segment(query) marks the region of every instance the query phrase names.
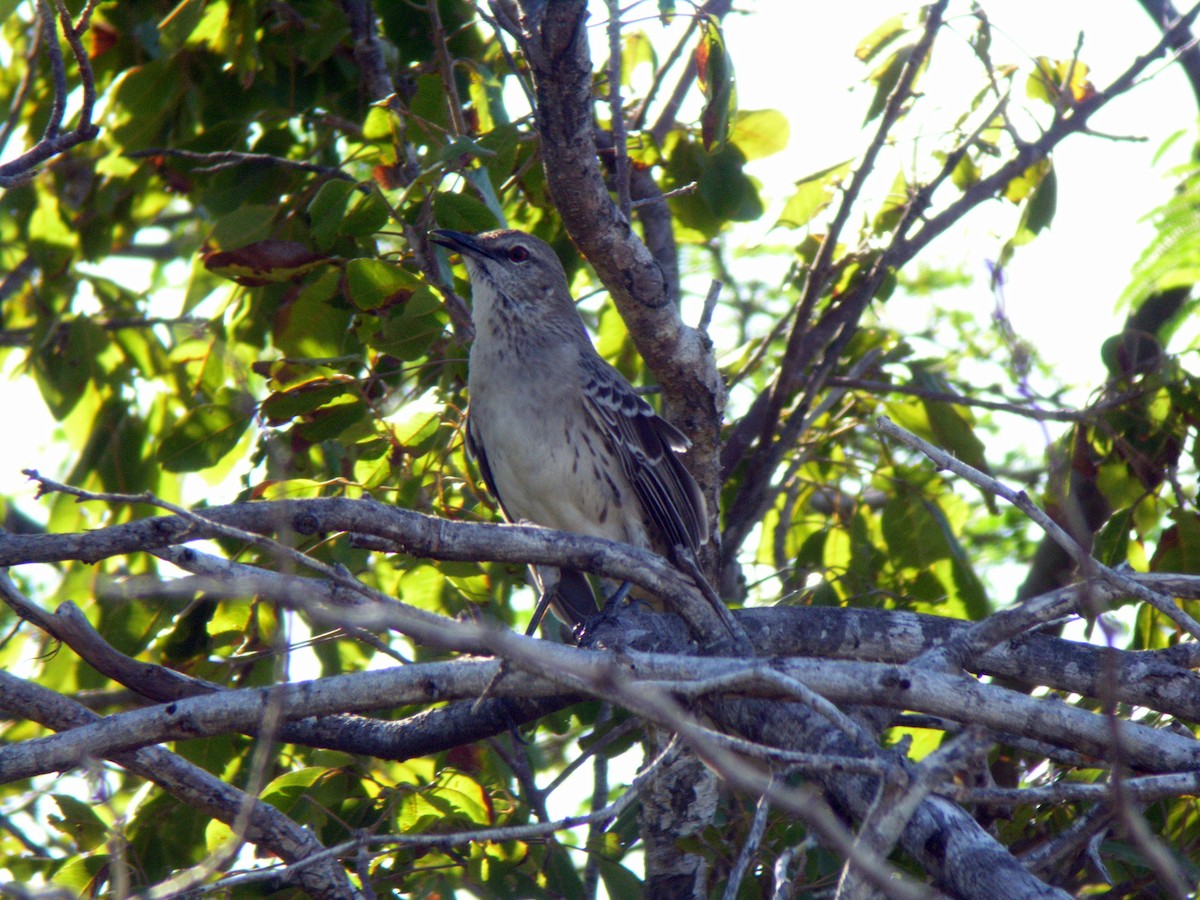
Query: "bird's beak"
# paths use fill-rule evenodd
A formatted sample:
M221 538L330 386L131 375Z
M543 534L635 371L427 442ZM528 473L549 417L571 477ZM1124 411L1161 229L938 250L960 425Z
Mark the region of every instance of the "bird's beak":
M461 254L487 258L492 258L492 254L480 244L474 235L451 230L440 229L430 232L431 240L435 243Z

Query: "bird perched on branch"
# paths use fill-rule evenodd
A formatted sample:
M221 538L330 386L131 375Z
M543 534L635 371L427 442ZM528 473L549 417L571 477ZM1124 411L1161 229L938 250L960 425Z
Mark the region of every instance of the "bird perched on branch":
M478 462L484 481L508 519L627 543L675 559L677 547L693 554L709 538L705 499L678 456L691 444L679 430L659 416L619 372L597 354L576 308L560 261L548 243L521 231L503 230L473 235L440 229L431 234L435 242L460 253L471 281L475 338L469 355L467 450ZM578 571L539 567L534 571L543 595L529 632L533 632L547 604L568 626L579 627L598 611L589 581Z

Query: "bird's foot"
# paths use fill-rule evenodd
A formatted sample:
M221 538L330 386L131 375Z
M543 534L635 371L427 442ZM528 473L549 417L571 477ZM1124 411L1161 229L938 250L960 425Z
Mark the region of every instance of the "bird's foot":
M621 584L605 600L598 614L576 626L573 633L577 644L582 644L588 633L593 631L599 626L608 622L615 617L616 612L622 602L628 595L632 586L630 582L626 581Z

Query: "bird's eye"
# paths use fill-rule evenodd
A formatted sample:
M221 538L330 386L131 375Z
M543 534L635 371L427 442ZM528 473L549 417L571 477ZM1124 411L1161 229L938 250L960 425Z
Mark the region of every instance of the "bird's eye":
M530 252L524 245L516 245L509 250L508 255L510 260L514 262L519 263L526 261L530 258Z

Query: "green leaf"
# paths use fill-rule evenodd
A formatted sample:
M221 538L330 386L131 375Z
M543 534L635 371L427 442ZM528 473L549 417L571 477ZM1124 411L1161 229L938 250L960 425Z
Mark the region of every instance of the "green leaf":
M1111 517L1096 536L1093 547L1093 554L1101 563L1110 567L1117 567L1128 560L1131 532L1133 528L1133 510L1129 509L1119 512Z
M371 141L390 141L393 137L393 117L391 111L381 106L375 106L369 110L362 126L364 139Z
M182 0L175 7L158 25L163 50L168 53L173 52L184 44L200 22L204 12L205 0Z
M319 379L314 381L272 393L261 404L260 412L269 425L277 426L312 412L339 397L355 390L357 386L352 382L332 382L326 379Z
M503 219L497 217L491 208L481 202L463 193L439 193L434 199L434 215L439 227L471 233L483 232L500 227Z
M890 189L872 223L872 232L877 235L884 235L897 227L910 201L909 184L902 168L897 174Z
M54 875L51 883L58 887L65 888L77 897L91 897L111 864L108 854L94 854L86 857L71 857Z
M317 247L323 251L328 251L332 246L339 232L348 202L355 189L352 183L336 179L332 179L324 184L310 202L305 211L309 221L310 232Z
M236 447L242 435L251 422L255 405L252 397L248 393L225 387L213 402L200 405L190 410L169 428L157 451L157 457L165 469L172 472L196 471L215 465L228 453Z
M657 68L657 57L655 53L653 43L643 31L625 32L622 36L621 69L622 87L627 88L631 86L631 75L641 65L647 65L653 73Z
M951 173L951 182L963 192L978 182L982 176L982 171L969 154L964 153Z
M215 225L206 242L209 250L229 250L246 246L255 242L269 239L273 234L276 220L280 211L278 207L256 204L243 206L222 216Z
M328 769L314 766L297 769L283 774L273 780L263 789L260 799L285 813L290 813L298 800L306 794L328 774Z
M814 173L796 182L796 189L788 199L774 227L799 228L805 226L815 216L829 205L833 198L833 190L850 172L853 160L851 159Z
M316 443L328 440L355 440L372 432L373 412L365 402L350 395L346 395L316 410L303 422L297 425L295 432L309 442Z
M642 896L644 892L644 886L636 875L624 866L604 858L600 858L599 863L600 877L604 884L606 893L610 897L635 897Z
M160 60L127 70L113 91L111 105L113 120L111 135L117 146L139 149L158 145L169 113L176 108L183 87L180 80L180 69L168 60ZM143 160L143 165L150 164Z
M739 112L729 138L741 151L747 161L763 158L779 152L786 148L790 134L790 125L785 115L776 109L759 110Z
M376 188L364 195L360 195L358 200L343 219L340 232L348 237L365 238L373 236L385 226L389 220L391 212L385 200Z
M910 567L918 570L926 568L936 561L950 557L941 526L930 512L928 500L912 491L890 496L884 507L881 518L883 538L886 542L888 553L894 564Z
M398 265L371 258L351 259L346 266L346 284L351 302L361 310L378 310L407 299L414 291L423 286L421 281Z
M1036 234L1048 227L1052 223L1057 207L1057 173L1052 167L1046 174L1031 196L1026 207L1022 222L1022 226L1032 234Z
M317 358L337 356L344 352L351 333L352 312L338 296L341 283L341 271L329 269L314 281L305 285L295 297L281 306L273 323L273 335L276 346L288 357Z
M72 320L61 330L56 330L52 337L36 343L33 358L33 370L42 396L54 417L61 420L71 412L87 390L104 376L99 357L109 344L108 334L88 317L79 317Z
M1151 561L1151 571L1193 574L1200 573L1200 517L1193 513L1177 509L1172 511L1169 517L1174 523L1163 530Z
M52 827L70 839L78 849L85 852L93 850L104 845L108 839L108 825L97 815L92 806L74 797L57 793L51 795L60 811L61 816L49 815L48 822Z
M916 47L910 44L900 48L894 52L869 76L868 81L876 85L876 89L862 125L868 124L880 115L886 107L889 98L898 83L900 75Z
M758 193L758 183L745 173L745 160L739 148L732 144L727 144L715 152L709 154L705 160L704 171L699 183L699 195L718 218L727 221L752 221L762 215L764 208Z
M891 43L905 33L904 22L906 18L902 15L895 15L885 20L863 39L859 43L855 51L856 58L865 63L869 62Z
M503 227L507 220L502 204L493 187L489 168L479 168L477 169L470 169L463 172L463 177L473 186L498 226Z
M445 318L442 303L429 288L422 286L413 292L400 308L390 309L383 320L380 328L365 339L368 345L377 350L404 360L414 360L423 356L436 338L442 334L445 328Z
M1011 202L1018 203L1026 198L1036 187L1051 168L1050 160L1040 160L1009 181L1005 188L1003 196Z

